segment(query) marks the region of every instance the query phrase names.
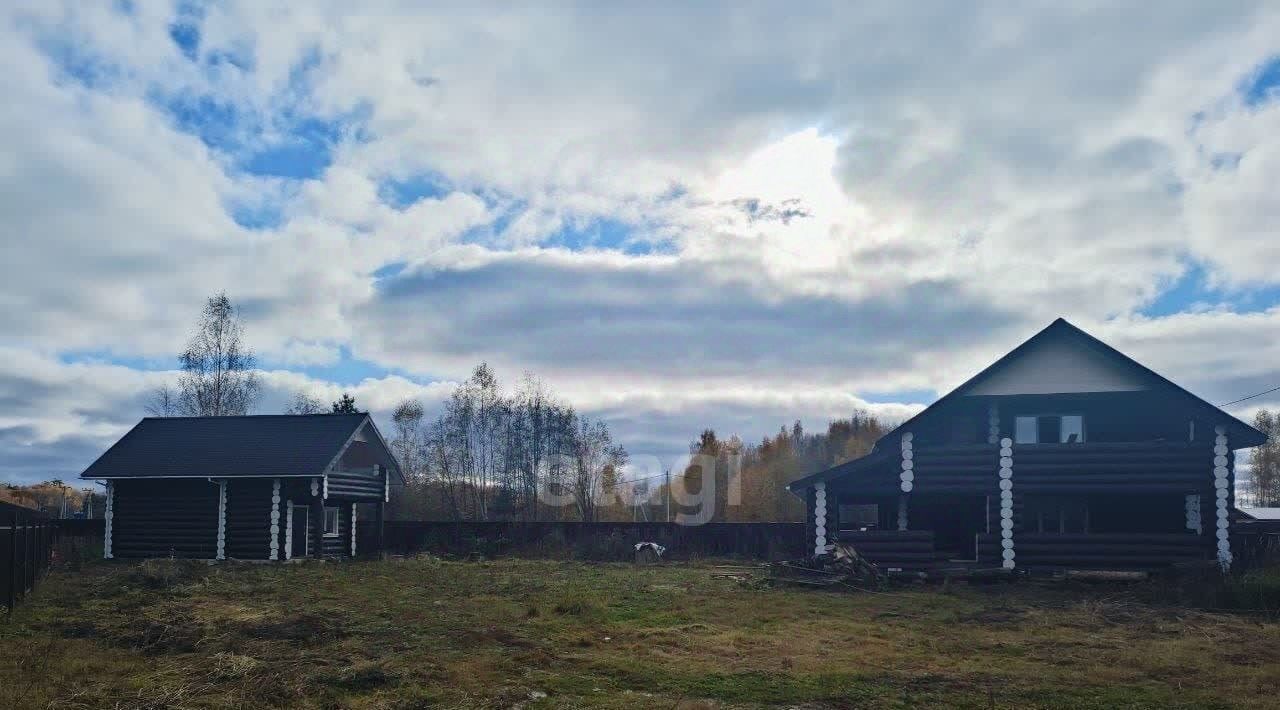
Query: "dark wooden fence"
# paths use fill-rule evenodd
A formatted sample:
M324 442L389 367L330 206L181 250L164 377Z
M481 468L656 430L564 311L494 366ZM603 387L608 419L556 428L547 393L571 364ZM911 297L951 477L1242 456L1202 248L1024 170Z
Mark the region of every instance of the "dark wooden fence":
M485 556L515 554L600 560L625 560L634 558L634 544L641 542L655 542L665 547L669 558L726 557L761 559L783 559L804 556L805 523L708 523L697 527L661 522L512 522L386 521L384 525L384 550L391 554L411 554L419 552L454 555L480 554ZM372 521L361 521L357 538L365 540L376 539Z
M57 533L52 521L40 513L6 503L0 503L0 600L6 611L11 611L17 603L31 593L38 581L49 566Z

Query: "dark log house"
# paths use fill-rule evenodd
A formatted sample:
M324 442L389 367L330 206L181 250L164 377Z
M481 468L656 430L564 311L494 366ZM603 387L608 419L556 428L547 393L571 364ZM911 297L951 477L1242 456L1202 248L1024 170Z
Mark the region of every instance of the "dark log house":
M1051 571L1069 569L1155 569L1193 560L1215 560L1225 568L1232 562L1232 525L1243 516L1235 509L1235 450L1262 444L1266 436L1072 325L1061 318L877 442L870 454L795 481L788 489L807 500L809 539L816 554L836 540L849 542L865 556L891 570L924 571L946 568L995 568Z
M305 557L353 557L368 544L380 550L381 540L357 540L357 504L365 504L375 519L374 531L381 531L383 511L392 487L403 484L399 468L383 438L367 414L145 418L82 473L80 478L105 481L106 493L104 558L178 557L207 559L282 560Z

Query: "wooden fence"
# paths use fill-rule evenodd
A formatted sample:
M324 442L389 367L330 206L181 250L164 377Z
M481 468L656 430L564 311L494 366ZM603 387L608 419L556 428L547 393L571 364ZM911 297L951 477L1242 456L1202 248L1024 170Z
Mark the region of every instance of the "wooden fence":
M7 611L12 611L17 602L29 595L51 562L53 546L58 533L51 520L41 513L5 503L0 503L0 602Z
M635 543L654 542L665 547L669 558L726 557L761 559L784 559L804 556L805 523L710 523L692 527L662 522L564 522L542 521L517 522L391 521L384 522L384 550L391 554L412 554L418 552L455 555L479 554L489 556L504 554L524 554L536 556L565 556L595 560L624 560L633 558ZM358 539L375 540L371 521L361 521Z

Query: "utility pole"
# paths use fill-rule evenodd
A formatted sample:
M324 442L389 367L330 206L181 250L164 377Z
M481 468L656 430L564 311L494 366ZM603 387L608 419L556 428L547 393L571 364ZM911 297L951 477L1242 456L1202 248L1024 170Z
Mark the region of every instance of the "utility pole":
M669 468L665 470L666 505L665 503L666 511L665 515L667 524L671 522L670 505L672 493L670 485L670 470Z

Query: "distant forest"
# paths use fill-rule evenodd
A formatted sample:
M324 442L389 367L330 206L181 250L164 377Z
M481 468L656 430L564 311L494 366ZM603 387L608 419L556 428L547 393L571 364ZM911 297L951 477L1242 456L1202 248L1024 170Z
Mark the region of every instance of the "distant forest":
M703 521L801 521L804 516L804 502L784 489L787 482L865 454L892 426L863 411L829 423L823 432L807 433L799 421L752 445L736 437L721 439L714 430L706 429L689 445L689 453L706 455L679 471L631 473L628 452L615 442L605 422L584 417L527 374L513 393L503 392L493 370L483 363L447 402L443 415L426 423L421 404L409 399L396 407L391 444L410 484L392 502L388 516L399 519L651 521L696 517ZM708 483L713 485L713 505L706 509L702 498L711 499ZM705 471L699 461L715 461Z

